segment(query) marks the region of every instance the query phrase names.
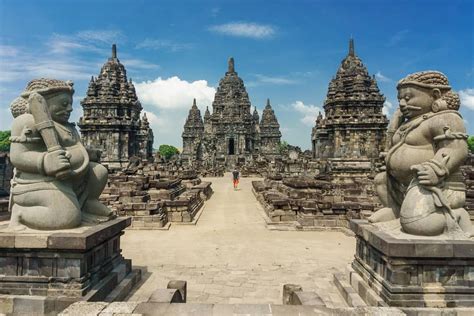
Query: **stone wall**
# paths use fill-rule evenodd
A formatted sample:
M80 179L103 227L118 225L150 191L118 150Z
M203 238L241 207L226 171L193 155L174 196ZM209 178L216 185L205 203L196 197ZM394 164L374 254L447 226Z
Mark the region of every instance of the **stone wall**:
M13 176L13 166L10 161L8 153L0 152L0 196L2 196L2 190L3 192L4 190L3 195L8 195L10 191L10 181Z
M466 208L471 216L471 221L474 221L474 154L470 154L465 164L461 169L463 175L465 180L466 188Z
M364 218L371 214L378 203L371 180L364 176L356 177L352 176L345 178L341 177L324 180L307 177L291 177L281 178L275 177L267 178L263 181L253 181L253 191L259 201L262 205L267 215L272 222L289 222L296 221L300 226L309 227L348 228L349 220L355 218Z
M118 216L132 216L132 229L158 229L163 227L169 222L192 222L204 203L212 194L211 182L202 182L194 170L175 170L169 165L162 165L153 163L139 166L134 169L124 170L110 174L107 186L100 197L101 201L110 207Z

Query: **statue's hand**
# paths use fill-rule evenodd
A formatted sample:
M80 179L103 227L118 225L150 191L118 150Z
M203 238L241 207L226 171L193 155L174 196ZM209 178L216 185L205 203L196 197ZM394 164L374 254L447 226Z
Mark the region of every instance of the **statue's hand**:
M29 97L28 100L28 104L29 102L30 106L36 104L42 104L42 108L47 108L47 102L45 98L40 94L36 92L32 92Z
M70 155L64 150L60 149L52 152L47 153L44 157L43 164L44 171L46 175L56 177L60 174L63 175L60 177L64 178L64 175L71 171L71 166L69 161Z
M416 171L416 175L418 179L420 184L424 186L434 186L438 185L442 181L444 177L440 177L436 174L435 170L428 165L426 164L418 164L420 165L415 165L410 168L412 170Z

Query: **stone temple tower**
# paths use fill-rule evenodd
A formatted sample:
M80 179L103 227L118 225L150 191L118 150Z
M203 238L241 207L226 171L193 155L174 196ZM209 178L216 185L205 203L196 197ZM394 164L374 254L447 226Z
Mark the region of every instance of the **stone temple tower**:
M87 146L97 148L102 150L101 162L111 168L120 168L127 165L130 157L136 156L144 160L152 159L153 135L145 115L142 121L140 117L142 107L137 97L133 83L127 79L126 70L117 57L116 44L112 48L112 55L102 67L98 78L91 77L86 97L80 102L83 108L83 115L80 119L78 125L81 131L83 143Z
M353 39L350 39L348 55L343 59L335 77L331 80L324 105L325 117L319 115L312 133L312 149L314 158L357 158L378 159L380 152L384 151L385 141L385 135L388 123L388 119L382 112L385 97L380 93L375 77L369 76L367 69L355 52Z
M280 143L281 137L280 126L273 110L270 104L270 100L267 98L267 102L262 114L262 119L259 125L260 135L260 153L267 155L279 155L278 148Z
M212 134L215 138L216 144L216 156L227 156L251 154L254 150L256 137L255 132L255 122L251 113L251 104L245 87L243 81L235 70L234 59L230 58L228 62L228 69L223 78L221 79L212 105L213 109L211 116Z
M228 62L228 70L220 81L212 105L212 114L207 107L202 121L198 107L193 104L184 127L183 136L183 150L182 157L186 159L202 161L206 163L211 163L215 161L224 162L229 166L237 162L241 162L252 159L254 154L272 155L277 153L281 135L278 122L269 102L263 113L261 122L259 122L259 115L256 108L251 113L251 104L244 83L235 70L234 58L230 58Z
M190 110L184 126L184 130L182 134L183 142L183 147L182 158L187 159L189 158L201 160L202 158L202 139L204 132L204 124L201 115L200 111L196 104L196 99L194 99L193 104Z

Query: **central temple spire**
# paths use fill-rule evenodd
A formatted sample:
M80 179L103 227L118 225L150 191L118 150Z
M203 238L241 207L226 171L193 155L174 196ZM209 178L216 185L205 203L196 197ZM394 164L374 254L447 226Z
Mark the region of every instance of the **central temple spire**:
M355 56L354 45L354 40L351 36L349 43L349 56Z
M228 72L230 73L234 73L235 71L234 61L233 57L230 57L228 63Z
M117 51L116 44L113 44L112 47L112 58L115 59L117 58Z

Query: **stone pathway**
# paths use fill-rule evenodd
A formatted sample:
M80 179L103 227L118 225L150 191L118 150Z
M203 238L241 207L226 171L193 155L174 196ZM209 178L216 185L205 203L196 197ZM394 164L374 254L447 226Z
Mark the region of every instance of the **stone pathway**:
M146 301L156 288L166 288L167 282L172 279L186 280L188 284L188 303L212 303L281 304L283 284L292 283L301 285L305 291L316 291L329 307L341 307L346 306L332 281L332 273L342 272L351 261L355 250L355 240L338 232L319 232L273 231L267 230L256 200L251 191L251 178L242 178L239 191L233 191L230 174L222 178L209 178L204 181L213 181L214 195L206 202L204 210L196 226L192 225L174 225L167 231L127 230L122 240L123 256L133 260L133 266L143 268L143 280L135 292L128 297L128 301Z

